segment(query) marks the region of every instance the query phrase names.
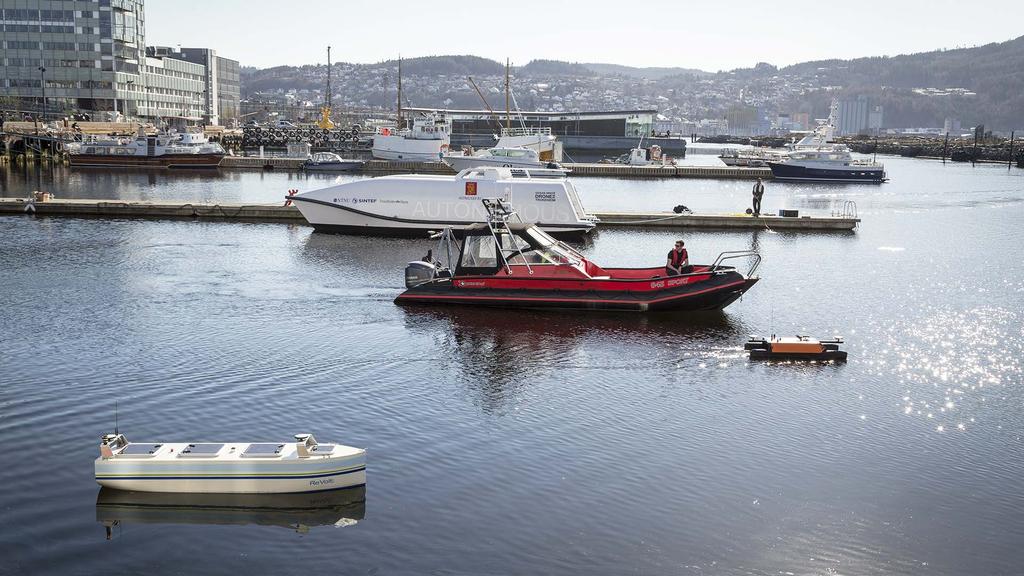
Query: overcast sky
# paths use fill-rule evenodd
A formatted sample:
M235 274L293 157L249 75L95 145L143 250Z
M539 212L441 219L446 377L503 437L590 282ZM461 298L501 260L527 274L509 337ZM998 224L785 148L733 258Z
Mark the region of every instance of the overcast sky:
M509 2L469 1L389 1L147 0L146 5L147 44L212 48L244 65L262 67L325 62L325 46L332 45L332 60L367 63L395 58L400 53L406 57L454 54L471 54L520 65L537 58L647 66L676 66L714 71L753 66L758 60L783 65L810 60L898 54L977 45L1008 40L1024 34L1024 1L887 0L814 1L678 0L557 1L514 0Z

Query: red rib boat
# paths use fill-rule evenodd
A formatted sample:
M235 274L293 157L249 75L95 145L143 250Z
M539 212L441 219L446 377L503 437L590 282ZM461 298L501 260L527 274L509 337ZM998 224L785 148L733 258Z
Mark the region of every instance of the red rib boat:
M434 261L430 252L423 261L411 262L406 269L406 290L395 299L396 304L454 304L501 307L634 311L685 310L717 310L728 306L759 280L754 274L761 257L754 251L722 252L711 265L695 265L690 273L666 278L664 267L638 268L601 268L561 241L556 240L534 225L508 222L516 215L504 201L484 199L489 214L488 223L466 227L461 245L447 229L442 235L438 255L448 257L448 266ZM740 258L748 259L753 262L745 275L722 262Z

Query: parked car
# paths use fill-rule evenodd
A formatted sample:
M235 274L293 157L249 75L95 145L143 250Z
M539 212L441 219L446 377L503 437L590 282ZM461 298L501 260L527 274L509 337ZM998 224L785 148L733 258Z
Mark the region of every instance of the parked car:
M295 124L287 120L277 120L275 124L275 128L293 128L297 126Z

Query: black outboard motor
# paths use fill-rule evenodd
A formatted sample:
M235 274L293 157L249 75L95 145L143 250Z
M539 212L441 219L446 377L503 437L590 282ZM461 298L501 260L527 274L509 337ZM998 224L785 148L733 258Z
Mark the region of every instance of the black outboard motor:
M431 281L437 278L437 269L435 265L431 263L422 261L409 262L405 270L405 283L407 288L412 288Z

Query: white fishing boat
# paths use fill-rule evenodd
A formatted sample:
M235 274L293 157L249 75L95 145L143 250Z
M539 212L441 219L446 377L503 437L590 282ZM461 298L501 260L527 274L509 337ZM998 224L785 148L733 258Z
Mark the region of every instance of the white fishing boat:
M537 161L542 163L563 162L563 145L552 132L550 127L527 126L524 118L516 103L516 112L520 126L512 128L512 116L511 103L515 101L515 97L511 90L510 75L510 64L507 60L505 71L505 95L506 105L504 126L501 126L500 118L495 113L472 77L467 79L476 91L484 105L491 113L500 128L500 136L495 135L496 145L490 150L528 149L537 152ZM484 150L474 155L482 156L487 159L488 150ZM483 165L510 165L507 163L488 163ZM461 167L473 167L465 164Z
M479 167L460 171L457 175L396 175L353 181L289 197L316 230L324 232L403 236L424 236L450 226L457 232L473 224L485 222L488 214L479 200L485 198L499 198L514 205L524 222L535 223L548 233L560 236L583 236L595 228L596 219L586 213L575 189L563 170L493 167Z
M293 443L175 443L129 442L122 433L103 435L99 456L95 461L95 479L100 485L115 489L149 492L196 493L292 493L321 491L365 485L365 450L338 444L319 444L311 434L297 434Z
M439 162L448 151L450 146L451 120L443 113L427 113L416 116L405 126L402 111L402 82L401 59L399 57L397 79L397 127L380 127L372 139L372 156L377 159L402 161Z
M539 168L559 168L556 163L542 161L538 152L533 149L521 147L495 147L473 153L453 154L443 157L442 161L457 171L484 166Z
M411 128L380 128L373 137L372 154L375 159L410 161L440 161L449 148L451 127L450 121L442 114L426 114L412 119Z

